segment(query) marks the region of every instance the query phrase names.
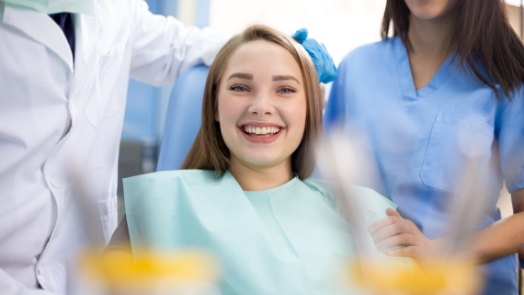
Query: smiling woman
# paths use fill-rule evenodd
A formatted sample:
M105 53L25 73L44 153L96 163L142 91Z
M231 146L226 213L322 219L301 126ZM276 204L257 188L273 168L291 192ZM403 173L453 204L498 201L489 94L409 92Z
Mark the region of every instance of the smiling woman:
M215 120L220 126L220 132L225 144L230 149L229 169L245 190L264 189L285 183L293 177L291 156L298 147L303 138L306 120L307 101L301 70L291 53L279 45L263 40L258 40L241 45L229 58L228 65L223 73L217 96L218 107ZM265 175L262 188L253 184L253 173ZM318 104L319 98L318 89L315 89L316 93L309 96L314 109L320 110Z
M321 132L322 101L316 71L306 52L287 37L272 31L256 30L256 27L231 39L217 56L211 68L205 89L202 128L182 168L214 169L217 174L221 174L231 165L233 170L241 166L239 160L247 156L245 149L251 148L251 153L258 151L259 155L251 155L256 158L269 151L281 153L279 162L287 166L287 180L281 179L280 184L290 179L293 171L303 179L309 177L314 167L314 156L313 147ZM263 137L255 135L262 127L272 127L278 129L277 133ZM255 130L255 134L247 132Z
M306 51L291 38L266 26L252 26L230 40L220 51L210 69L205 88L201 129L183 166L185 170L160 172L124 179L126 222L122 223L113 239L130 241L134 249L146 248L157 250L205 249L213 254L221 265L222 275L218 286L223 294L348 294L343 278L347 268L346 263L353 255L351 238L348 234L348 225L334 197L321 182L309 179L315 164L314 147L321 134L321 114L322 102L316 70ZM385 210L395 206L383 197L370 190L354 186L354 192L366 206L365 226L385 216Z

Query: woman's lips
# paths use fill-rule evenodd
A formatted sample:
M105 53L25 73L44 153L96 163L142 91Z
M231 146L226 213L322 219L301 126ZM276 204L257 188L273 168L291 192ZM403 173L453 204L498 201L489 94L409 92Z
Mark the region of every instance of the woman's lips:
M280 135L283 128L280 126L272 124L262 124L243 124L240 128L244 136L249 142L256 143L270 143L276 140Z

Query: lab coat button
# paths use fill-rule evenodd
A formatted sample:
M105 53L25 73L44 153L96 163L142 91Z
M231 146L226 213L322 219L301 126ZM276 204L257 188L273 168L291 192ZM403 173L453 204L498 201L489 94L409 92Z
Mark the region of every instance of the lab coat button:
M71 104L70 107L70 112L72 116L76 116L77 110L75 106L76 105Z
M38 262L38 260L36 257L32 259L32 263L35 264L39 263Z
M44 272L43 268L40 266L37 268L37 273L38 275L42 275Z
M61 183L58 177L55 177L51 178L50 182L53 187L60 187L61 185Z

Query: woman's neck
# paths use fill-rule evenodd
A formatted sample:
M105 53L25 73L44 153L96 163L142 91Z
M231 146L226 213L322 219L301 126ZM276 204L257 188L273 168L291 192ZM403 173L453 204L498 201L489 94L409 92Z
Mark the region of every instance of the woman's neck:
M265 190L277 187L286 183L294 177L291 168L291 163L285 162L276 166L261 168L252 168L247 166L232 162L230 168L231 173L239 183L243 190L248 191L258 191Z
M408 38L411 45L410 54L414 54L431 58L445 58L449 53L454 25L453 17L452 15L436 20L421 20L416 18L411 15L410 18L410 24L408 34Z
M410 43L409 54L410 67L412 72L414 85L416 89L420 89L428 85L446 59L449 54L450 47L453 29L453 22L450 16L437 20L421 20L411 16L408 37Z

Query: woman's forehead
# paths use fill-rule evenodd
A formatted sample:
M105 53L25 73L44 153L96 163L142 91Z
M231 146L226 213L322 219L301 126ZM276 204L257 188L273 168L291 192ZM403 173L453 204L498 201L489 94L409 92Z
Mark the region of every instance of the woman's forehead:
M234 72L259 73L269 73L281 75L296 75L301 76L302 71L298 63L292 54L284 47L276 43L264 40L254 40L241 45L232 53L229 59L224 72L226 76Z

